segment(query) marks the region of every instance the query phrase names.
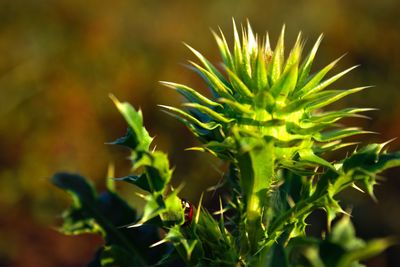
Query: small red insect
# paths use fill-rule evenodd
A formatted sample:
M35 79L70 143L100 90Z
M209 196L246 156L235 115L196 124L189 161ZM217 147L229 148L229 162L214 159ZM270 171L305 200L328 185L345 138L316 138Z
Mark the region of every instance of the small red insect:
M188 225L192 222L194 209L192 204L186 200L184 199L181 200L182 207L184 210L184 217L185 221L183 225L183 226L187 226Z

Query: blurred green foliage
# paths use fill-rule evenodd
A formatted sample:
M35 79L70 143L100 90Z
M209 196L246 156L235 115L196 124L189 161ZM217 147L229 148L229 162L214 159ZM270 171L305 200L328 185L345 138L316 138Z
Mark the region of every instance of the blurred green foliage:
M97 181L100 188L109 163L116 162L119 177L128 173L127 151L102 144L124 133L124 124L108 98L110 92L142 109L146 116L145 120L160 149L169 152L172 164L177 166L176 176L189 180L182 192L189 200L197 200L200 192L220 181L219 162L212 162L217 170L211 174L207 169L193 168L213 159L204 155L182 150L195 144L185 128L158 110L155 104L177 105L180 101L173 92L158 85L157 80L172 80L193 85L200 84L200 80L192 73L181 66L190 53L180 42L184 41L207 53L213 62L218 62L217 51L208 29L220 27L231 37L231 16L240 22L249 17L256 32L270 31L271 36L277 36L282 24L286 22L288 41L294 40L299 29L313 41L322 31L325 35L316 66L322 66L345 52L349 52L341 63L343 67L361 63L360 68L342 80L342 84L377 85L364 93L362 98L351 97L337 105L350 106L375 107L380 109L379 113L372 114L372 120L356 122L369 130L380 132L379 136L368 138L380 142L400 135L400 127L398 123L400 94L398 88L400 81L400 2L395 0L374 1L370 0L340 1L316 0L294 1L262 0L241 1L223 0L209 1L138 1L118 0L111 2L64 0L57 1L5 0L0 3L0 131L0 266L78 266L88 261L100 241L92 236L85 236L78 240L62 236L48 227L66 204L58 200L67 198L50 185L49 178L54 172L61 170L78 172ZM399 179L395 179L399 171L386 174L390 179L377 188L378 206L362 195L350 194L351 202L357 203L353 211L358 236L369 238L396 233L400 235ZM396 247L370 262L370 266L396 266L400 264L400 250ZM394 141L391 146L392 150L399 149L400 141ZM132 194L124 188L118 188L128 197ZM132 198L132 203L140 208L140 203ZM211 192L208 197L211 206L213 200Z

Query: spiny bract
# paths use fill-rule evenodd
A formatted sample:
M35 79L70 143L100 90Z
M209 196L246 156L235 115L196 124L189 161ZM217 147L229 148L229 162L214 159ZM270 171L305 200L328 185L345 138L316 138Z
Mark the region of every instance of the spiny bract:
M271 49L268 33L263 39L254 34L248 22L246 31L243 27L241 40L234 22L234 40L233 51L229 48L222 31L218 34L213 32L219 48L222 59L223 74L199 52L188 46L200 61L201 65L190 61L191 68L202 77L212 92L212 99L208 98L186 85L168 82L161 83L175 89L189 101L183 104L184 109L167 106L162 106L165 110L181 120L197 136L205 143L204 147L195 149L208 151L220 157L232 159L238 148L235 143L239 136L250 136L274 140L276 161L281 165L294 171L301 171L305 165L316 164L332 168L331 164L318 156L322 152L334 150L354 143L343 143L342 138L367 132L355 127L341 128L334 123L342 118L352 116L365 117L358 113L372 109L360 108L348 108L336 111L320 112L320 108L324 107L348 95L361 91L367 86L341 90L327 90L326 88L357 66L353 66L331 77L324 79L327 74L338 62L340 58L335 60L321 70L310 76L310 70L322 38L322 34L317 40L308 55L302 61L301 56L304 45L300 32L286 60L284 56L284 35L285 27L283 27L275 49Z

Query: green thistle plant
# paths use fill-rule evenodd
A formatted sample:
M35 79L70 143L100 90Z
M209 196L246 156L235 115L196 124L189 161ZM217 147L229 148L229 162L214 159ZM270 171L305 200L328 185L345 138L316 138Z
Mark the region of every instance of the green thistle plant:
M72 185L74 179L84 183L79 176L59 174L54 177L54 183L75 195L74 207L65 215L64 232L73 234L83 232L100 232L106 238L106 247L100 257L102 262L131 266L164 265L177 257L189 266L360 266L359 261L376 254L393 244L394 240L389 238L364 242L356 237L348 216L336 198L337 194L348 187L367 192L372 198L377 175L386 169L400 165L400 152L388 153L384 148L387 143L368 145L349 154L344 159L326 160L322 155L358 143L342 141L348 136L370 133L359 128L342 126L336 123L344 117L366 117L360 113L372 110L364 108L349 108L331 111L320 110L346 96L361 91L367 87L340 90L328 88L336 81L354 68L350 68L327 78L328 73L338 62L340 58L310 76L311 70L322 36L318 38L308 55L302 59L304 43L300 33L288 56L284 56L284 27L274 50L271 48L268 34L261 38L254 34L249 23L240 35L234 22L234 44L230 49L222 32L214 33L223 61L220 69L211 64L202 54L188 46L201 63L190 62L191 68L201 76L213 94L209 98L186 85L168 82L163 84L178 91L187 101L179 108L161 105L164 110L185 124L201 142L201 146L190 149L207 152L229 163L229 171L226 176L226 183L231 195L221 201L217 218L199 204L194 212L191 205L184 205L178 196L180 189L172 190L169 184L173 173L165 153L150 148L153 140L143 125L142 114L127 103L122 103L112 96L114 102L128 124L127 135L112 143L129 147L132 151L133 175L115 179L131 183L148 192L144 212L140 217L107 223L92 196L89 205L84 200L84 194ZM165 236L153 242L149 250L158 249L159 257L142 256L135 247L142 245L122 235L121 231L136 231L137 237L143 227L163 228ZM327 235L320 239L306 236L307 218L316 209L325 209L327 216ZM341 220L331 227L332 221L343 213ZM119 197L113 208L117 209L123 202ZM117 199L111 185L108 192ZM130 222L129 228L117 228ZM174 244L174 249L170 249L168 244Z

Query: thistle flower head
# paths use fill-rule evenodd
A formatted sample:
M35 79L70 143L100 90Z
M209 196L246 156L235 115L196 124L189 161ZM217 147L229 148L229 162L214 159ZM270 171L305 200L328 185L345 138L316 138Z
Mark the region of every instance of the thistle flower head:
M268 33L261 38L253 32L249 22L246 29L242 27L241 37L234 22L234 44L230 48L221 30L219 34L213 32L223 61L221 70L208 61L201 53L188 46L198 59L200 64L190 61L191 68L199 74L212 92L212 97L208 98L197 91L185 85L168 82L161 82L165 85L175 89L187 99L182 109L166 106L162 106L166 111L171 113L184 123L193 133L203 141L204 146L196 149L208 151L222 158L230 158L241 149L234 141L247 136L273 140L276 148L276 159L287 168L295 169L293 161L315 163L331 167L329 163L317 156L322 152L337 149L353 143L343 143L342 139L349 136L366 132L358 128L340 128L334 123L344 117L355 116L370 109L352 108L321 113L320 109L348 95L361 91L367 87L360 87L349 89L327 89L330 85L357 66L351 67L327 78L327 74L338 62L340 58L335 60L322 69L310 75L312 65L323 35L317 39L309 54L302 59L304 43L300 32L294 45L285 59L284 37L285 27L283 27L275 48L271 48Z

